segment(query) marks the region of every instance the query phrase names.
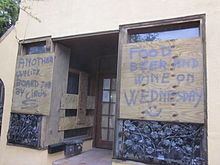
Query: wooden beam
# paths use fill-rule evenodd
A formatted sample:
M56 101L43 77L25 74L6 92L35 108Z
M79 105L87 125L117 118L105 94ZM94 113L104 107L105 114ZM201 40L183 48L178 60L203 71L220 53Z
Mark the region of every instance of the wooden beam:
M87 96L87 109L95 109L95 96Z
M79 96L74 94L64 94L61 100L61 109L78 109L78 104Z
M80 126L77 122L77 117L75 116L71 117L66 117L60 118L59 125L59 131L67 130L71 129L84 128L88 127L92 127L94 122L94 116L86 116L85 119L87 122L85 124L81 125Z
M79 93L78 91L79 95L78 105L77 118L77 123L80 124L85 124L86 120L85 116L86 116L87 100L88 84L88 74L84 72L80 72L79 81Z
M66 92L67 88L68 76L69 65L70 53L70 49L60 44L56 44L55 47L55 62L53 74L53 85L52 92L51 109L50 114L47 121L47 134L45 146L46 145L62 142L64 138L64 133L59 131L58 132L59 128L60 110L60 105L62 97Z

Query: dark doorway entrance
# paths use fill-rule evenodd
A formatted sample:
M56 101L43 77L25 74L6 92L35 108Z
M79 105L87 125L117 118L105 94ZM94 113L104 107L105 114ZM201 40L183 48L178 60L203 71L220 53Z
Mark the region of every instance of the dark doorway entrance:
M88 78L87 88L87 100L86 111L85 116L90 119L85 121L90 123L90 125L85 125L85 126L81 124L77 126L77 129L70 127L64 129L64 134L71 131L73 133L68 138L81 139L93 139L93 146L99 148L108 149L112 149L114 133L115 114L116 100L116 81L117 63L118 41L118 32L114 32L105 34L88 36L83 37L71 38L65 40L61 40L58 42L71 49L71 53L69 67L69 80L71 80L71 73L79 73L79 79L75 77L76 83L71 83L68 80L68 85L71 86L71 89L77 89L72 86L77 87L80 83L80 73L86 74ZM72 116L65 116L65 118L71 118L73 123L82 109L76 107L71 109L65 110L65 112L71 112ZM69 93L69 95L80 95L81 92L78 88L78 93ZM89 102L89 98L95 98L93 103ZM77 136L72 136L77 130ZM87 130L85 134L83 130ZM68 140L65 136L65 140ZM66 115L70 113L65 113ZM71 124L71 120L69 123Z

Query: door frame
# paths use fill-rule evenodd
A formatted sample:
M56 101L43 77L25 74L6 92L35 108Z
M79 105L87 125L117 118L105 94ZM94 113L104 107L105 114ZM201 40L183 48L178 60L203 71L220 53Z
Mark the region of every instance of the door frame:
M113 70L109 70L108 72L101 72L99 68L100 68L100 62L102 59L109 58L113 58L118 56L116 55L109 55L107 56L97 57L97 69L96 74L97 72L96 79L96 99L96 108L95 121L94 138L94 146L98 148L112 149L113 151L114 145L114 136L113 138L112 144L109 144L109 142L105 141L100 142L101 138L101 126L100 128L101 120L101 111L102 105L101 107L102 101L102 88L103 84L102 81L104 77L118 78L117 77L117 73L114 73ZM117 94L117 90L116 88L116 92ZM116 103L117 105L117 101L116 99ZM115 113L117 113L116 111ZM116 117L116 114L115 115ZM115 119L116 121L116 118Z

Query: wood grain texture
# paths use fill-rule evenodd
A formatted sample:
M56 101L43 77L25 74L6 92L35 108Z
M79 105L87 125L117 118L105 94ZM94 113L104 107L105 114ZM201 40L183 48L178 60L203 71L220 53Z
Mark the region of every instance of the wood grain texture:
M88 127L92 127L93 125L94 120L94 116L87 116L85 117L86 123L82 125L78 124L77 119L77 117L75 116L73 117L66 117L60 118L59 125L59 129L60 131L72 129L84 128Z
M188 39L182 39L162 41L157 41L141 43L124 44L122 52L121 77L120 104L120 118L125 118L147 120L170 121L200 123L204 123L204 86L203 65L202 42L200 38L190 38Z
M26 55L22 56L18 56L17 60L15 80L13 93L12 112L20 113L33 114L49 115L50 109L51 98L52 84L52 79L54 63L54 53L44 53L46 54Z
M82 125L86 123L86 119L85 115L86 116L87 100L88 84L88 74L84 72L80 72L79 79L79 97L78 104L77 119L77 123Z
M80 109L78 108L79 100L79 96L74 94L64 94L61 101L61 109ZM95 96L87 96L87 100L86 105L87 103L86 109L95 109Z
M87 96L87 109L95 109L95 96Z
M47 135L45 141L45 145L53 144L57 143L62 142L64 138L64 134L62 131L58 131L59 129L59 121L61 112L65 112L60 110L60 108L62 96L66 93L67 88L68 76L69 65L70 55L70 49L62 45L57 43L55 46L55 59L53 75L53 82L52 95L51 106L50 115L48 116L46 124L47 128Z
M79 80L79 93L78 95L72 94L64 94L61 100L61 108L62 110L69 109L77 109L77 116L71 117L64 117L63 114L59 121L59 130L64 130L81 128L92 127L93 125L94 120L94 116L86 116L86 110L89 109L95 109L95 96L87 96L88 88L88 74L84 72L78 72L80 73Z
M61 109L77 109L78 107L78 102L79 98L78 100L78 95L72 94L64 94L61 100Z

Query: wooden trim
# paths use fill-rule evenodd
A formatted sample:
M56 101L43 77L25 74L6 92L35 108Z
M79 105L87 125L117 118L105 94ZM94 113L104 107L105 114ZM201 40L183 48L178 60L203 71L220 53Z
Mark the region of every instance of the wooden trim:
M120 106L119 108L120 99L120 95L121 77L121 66L122 60L121 62L122 56L122 45L128 41L128 39L127 30L120 26L119 40L118 47L118 52L117 69L116 87L116 106L115 123L115 129L113 145L113 158L117 156L115 155L118 155L118 147L117 149L118 143L118 137L117 135L119 127L118 124L118 120L120 112Z
M99 75L98 70L99 72L99 68L100 62L99 64L99 59L96 59L96 84L95 86L96 90L95 94L96 98L95 103L95 107L96 107L94 119L95 119L93 133L93 139L94 137L93 146L95 146L96 148L98 139L97 135L97 131L99 126L98 122L99 118L98 116L99 112L98 113L99 103L99 96L100 98L99 94L100 96L99 91L99 83L100 83L99 79Z
M192 22L199 21L205 17L205 14L201 14L197 15L189 16L174 18L166 19L153 21L145 22L136 23L120 25L119 31L119 33L121 29L126 29L127 31L135 28L139 29L140 28L145 28L150 27L161 26L173 24L183 23L187 23Z
M54 41L59 41L71 39L88 37L103 35L110 34L119 33L119 30L113 30L109 31L96 32L92 33L80 34L73 35L62 37L58 37L51 39Z
M48 37L34 38L35 39L20 40L19 42L18 55L26 55L26 47L30 45L37 45L42 43L45 42L46 47L50 49L50 51L45 53L51 53L55 51L55 45L52 40L50 36L46 36Z
M71 73L80 74L81 71L73 68L69 68L69 72Z
M85 124L81 125L77 124L77 116L73 116L69 117L66 117L60 118L59 123L59 131L74 129L83 128L92 127L94 122L93 120L93 116L86 116L85 119L87 122Z
M48 40L52 39L51 38L51 36L43 36L45 37L33 38L21 40L20 39L19 43L24 44L29 44L33 43L40 42Z
M205 141L204 148L205 152L206 164L208 164L208 110L207 103L208 105L207 98L207 67L207 63L206 44L206 17L207 16L203 15L200 20L200 36L202 39L202 45L203 51L202 49L203 59L203 75L204 81L203 79L204 85L203 91L204 93L204 123Z

